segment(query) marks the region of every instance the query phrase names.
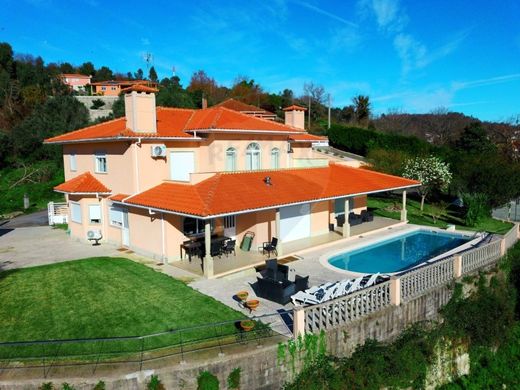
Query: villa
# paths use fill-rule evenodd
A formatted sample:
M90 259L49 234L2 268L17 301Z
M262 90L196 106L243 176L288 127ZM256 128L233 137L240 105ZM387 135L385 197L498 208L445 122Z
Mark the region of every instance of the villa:
M259 117L254 113L241 112L227 108L223 105L200 109L188 109L155 107L155 89L142 85L134 85L123 90L126 116L48 139L44 143L63 145L65 181L54 189L65 194L69 207L69 229L72 237L85 241L94 231L101 242L109 242L170 264L189 264L192 255L200 257L202 272L208 279L219 275L215 268L217 264L227 264L226 273L238 267L251 267L266 259L259 248L266 242L274 242L278 257L297 249L351 236L350 214L359 215L367 207L367 195L387 191L402 191L404 207L407 189L418 186L418 182L365 169L354 162L319 152L314 146L327 144L327 139L305 132L305 109L295 105L285 108L285 124ZM241 260L237 263L221 256L215 247L225 240L237 243L233 256ZM406 221L406 208L402 207L401 220Z
M145 86L153 88L157 87L158 83L147 80L108 80L104 81L95 82L91 83L92 88L92 92L94 95L111 96L119 96L122 90L130 87L138 85Z

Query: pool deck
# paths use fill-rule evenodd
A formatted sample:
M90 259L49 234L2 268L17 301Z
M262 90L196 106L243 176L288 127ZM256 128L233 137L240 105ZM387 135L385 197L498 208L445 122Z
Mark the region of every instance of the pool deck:
M292 254L301 258L288 264L291 273L303 276L309 275L309 285L314 286L329 282L333 282L356 277L360 274L324 266L320 260L327 258L335 252L342 251L365 245L419 228L419 226L402 223L395 223L370 232L365 232L356 236L326 243L317 247L306 249ZM244 290L249 292L249 299L257 299L252 286L256 281L257 274L252 270L248 273L232 274L222 278L210 279L200 279L188 284L192 287L207 295L211 296L225 304L248 315L260 315L272 313L282 309L293 309L291 302L285 306L260 298L260 306L255 312L251 313L247 310L241 308L233 297L239 291Z

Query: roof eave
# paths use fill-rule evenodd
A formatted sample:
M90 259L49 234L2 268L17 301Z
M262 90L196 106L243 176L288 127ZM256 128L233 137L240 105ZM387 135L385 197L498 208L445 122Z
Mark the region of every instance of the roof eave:
M42 143L47 144L56 144L54 145L63 144L70 144L100 142L115 142L133 140L144 140L167 141L194 141L198 142L204 140L199 137L151 137L141 136L123 137L119 136L117 137L97 138L93 138L76 140L54 141L48 141L46 140Z
M296 202L279 204L243 210L224 213L203 215L186 213L169 210L151 206L147 206L135 204L125 201L117 201L113 200L112 202L133 207L152 210L169 214L179 215L180 216L196 218L205 220L210 219L223 217L227 216L244 214L248 213L274 209L282 207L291 206L310 203L314 203L344 198L347 197L353 197L383 192L401 190L418 187L422 184L419 183L417 184L412 184L408 185L363 192L358 193L346 194L331 197L327 197Z

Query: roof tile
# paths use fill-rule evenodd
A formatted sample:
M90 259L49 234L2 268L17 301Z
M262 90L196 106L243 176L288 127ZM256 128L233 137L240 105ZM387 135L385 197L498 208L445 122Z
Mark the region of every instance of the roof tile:
M55 191L67 193L109 193L112 191L94 177L90 172L86 172L61 184L53 188Z

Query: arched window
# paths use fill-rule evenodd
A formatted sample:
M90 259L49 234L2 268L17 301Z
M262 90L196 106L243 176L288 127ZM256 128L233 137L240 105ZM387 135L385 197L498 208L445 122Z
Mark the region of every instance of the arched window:
M236 149L232 147L231 147L226 150L226 171L236 171Z
M260 169L260 147L258 143L252 143L248 145L246 152L246 169L249 170L256 170Z
M271 151L271 168L276 169L278 169L280 166L280 150L277 148L273 148Z

